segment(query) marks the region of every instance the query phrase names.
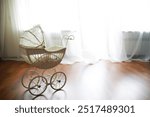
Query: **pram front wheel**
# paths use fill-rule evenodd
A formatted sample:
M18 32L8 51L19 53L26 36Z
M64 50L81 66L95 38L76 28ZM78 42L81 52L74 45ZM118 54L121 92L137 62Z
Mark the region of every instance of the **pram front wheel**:
M61 89L65 86L67 78L65 74L66 73L61 72L57 72L53 74L50 80L50 86L55 90L60 90Z
M21 82L23 86L23 87L28 88L28 86L30 82L34 77L39 75L38 72L37 72L34 70L33 70L30 69L26 70L22 77Z
M45 77L41 76L37 76L35 77L31 80L29 84L28 89L31 94L35 96L41 95L47 88L47 83L48 85L47 80Z

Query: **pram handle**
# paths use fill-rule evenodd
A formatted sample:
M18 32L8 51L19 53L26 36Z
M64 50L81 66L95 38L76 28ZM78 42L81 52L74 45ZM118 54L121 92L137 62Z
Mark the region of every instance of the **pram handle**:
M74 40L75 36L74 38L74 35L65 35L64 34L63 39L70 40Z

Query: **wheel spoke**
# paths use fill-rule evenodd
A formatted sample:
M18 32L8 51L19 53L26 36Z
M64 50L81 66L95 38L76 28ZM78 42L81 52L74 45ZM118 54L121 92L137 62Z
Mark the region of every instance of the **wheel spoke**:
M40 95L46 90L47 86L47 81L45 77L41 76L36 76L38 77L34 77L31 81L29 85L30 89L29 87L29 92L33 95L38 96L36 95ZM32 87L36 87L36 89L35 90L30 88Z
M59 90L64 87L64 86L66 82L66 75L62 72L57 72L53 74L50 80L50 84L53 89L55 90Z

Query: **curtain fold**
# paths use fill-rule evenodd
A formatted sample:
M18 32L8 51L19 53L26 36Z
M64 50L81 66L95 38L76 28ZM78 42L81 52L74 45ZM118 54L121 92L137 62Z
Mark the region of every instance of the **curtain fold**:
M1 5L0 3L1 8L1 12L0 23L1 30L0 31L0 56L4 58L10 58L8 57L15 58L19 57L19 42L18 38L19 38L17 19L17 12L16 1L14 0L1 0Z
M71 63L79 61L85 61L90 62L97 61L100 59L110 60L116 62L129 61L133 60L150 61L150 18L149 14L150 8L147 0L83 0L54 0L56 1L48 0L0 0L0 28L0 57L6 58L19 57L19 36L23 31L28 29L38 24L40 24L44 31L45 36L45 40L46 46L49 46L51 42L50 39L56 39L61 38L61 31L65 30L73 32L75 36L74 40L68 42L67 49L63 63Z

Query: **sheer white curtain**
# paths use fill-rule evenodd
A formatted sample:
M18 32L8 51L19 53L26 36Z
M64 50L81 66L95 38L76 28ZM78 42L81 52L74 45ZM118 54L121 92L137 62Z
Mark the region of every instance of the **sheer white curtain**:
M95 58L108 59L112 61L118 61L116 62L124 61L128 61L134 59L145 61L148 61L150 58L150 34L149 36L150 28L150 17L149 13L150 9L148 0L87 0L80 0L79 3L80 7L80 11L82 35L85 52L89 52L95 56Z
M19 55L19 49L18 44L20 31L21 32L37 24L41 25L45 33L46 40L46 44L48 47L50 43L50 39L54 39L61 38L60 32L63 30L68 30L74 32L75 40L69 41L65 58L63 62L66 63L71 63L82 60L87 61L96 61L100 59L106 59L119 62L124 61L128 61L134 59L145 61L148 61L150 58L150 22L150 17L149 13L150 9L148 0L1 0L1 20L0 53L2 57L15 57Z
M4 58L8 57L7 58L9 57L14 58L19 57L19 42L18 37L19 39L18 33L19 29L18 31L18 21L16 16L18 15L17 13L16 0L1 0L0 3L0 57L6 57Z

